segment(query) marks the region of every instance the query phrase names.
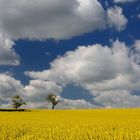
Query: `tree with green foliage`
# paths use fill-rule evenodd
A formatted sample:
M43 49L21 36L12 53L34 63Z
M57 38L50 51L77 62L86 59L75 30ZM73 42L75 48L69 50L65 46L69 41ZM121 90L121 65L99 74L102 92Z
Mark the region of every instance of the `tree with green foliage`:
M52 111L54 109L56 105L60 102L57 98L57 96L53 94L49 94L46 99L48 99L46 100L52 103Z
M12 99L12 104L16 111L23 105L26 105L25 101L18 95L15 95Z

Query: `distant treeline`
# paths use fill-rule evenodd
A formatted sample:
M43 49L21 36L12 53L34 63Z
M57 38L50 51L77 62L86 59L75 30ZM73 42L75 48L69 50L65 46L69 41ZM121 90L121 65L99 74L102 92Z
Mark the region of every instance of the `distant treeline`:
M17 109L19 110L11 109L0 109L0 111L4 112L8 112L19 111L28 111L25 109Z

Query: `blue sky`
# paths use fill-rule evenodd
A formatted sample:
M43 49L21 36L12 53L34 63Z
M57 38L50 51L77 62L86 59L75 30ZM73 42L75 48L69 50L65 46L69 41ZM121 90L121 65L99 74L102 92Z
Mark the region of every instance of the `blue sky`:
M0 65L1 80L0 90L0 94L3 101L2 103L3 107L10 107L10 98L15 94L19 94L27 100L29 107L39 107L41 108L48 105L44 99L50 92L56 93L63 102L57 108L73 108L106 107L140 107L139 101L140 97L140 71L140 33L139 29L140 23L140 0L121 0L103 1L89 0L85 2L82 0L73 0L70 2L66 2L63 0L57 0L53 2L41 0L38 5L26 0L22 3L15 0L11 2L0 0L0 5L6 9L1 8L0 21L0 47L1 51L0 56L1 60Z

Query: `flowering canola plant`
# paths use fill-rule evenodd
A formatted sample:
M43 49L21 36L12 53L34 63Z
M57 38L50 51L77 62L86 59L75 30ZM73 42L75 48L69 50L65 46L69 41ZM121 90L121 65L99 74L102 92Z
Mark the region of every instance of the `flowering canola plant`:
M94 109L92 110L33 110L30 112L0 112L0 140L140 140L140 109Z

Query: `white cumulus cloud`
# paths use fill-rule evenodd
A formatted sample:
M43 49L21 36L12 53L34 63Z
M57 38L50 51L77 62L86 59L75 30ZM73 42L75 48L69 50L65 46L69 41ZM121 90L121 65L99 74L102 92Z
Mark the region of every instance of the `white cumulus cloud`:
M92 104L88 102L83 99L74 100L62 98L61 96L60 101L61 101L56 107L56 108L61 109L81 109L86 108L84 109L93 108L97 108L97 106Z
M64 0L54 0L56 1L48 0L12 0L13 1L5 0L0 0L0 32L5 33L9 37L16 40L19 39L34 39L39 40L51 38L56 39L66 39L84 34L90 32L97 30L101 30L108 27L108 22L111 22L113 28L115 25L115 29L119 30L123 29L126 24L125 19L122 14L122 10L120 8L110 9L108 13L109 15L109 19L106 12L103 8L101 4L96 0L72 0L68 1ZM119 19L119 23L115 24L112 15Z
M134 46L133 45L134 51L132 54L132 57L131 58L138 64L140 64L140 40L136 40Z
M135 53L131 54L131 51L125 43L119 42L118 40L114 42L113 41L112 47L104 46L97 44L89 46L81 46L77 49L75 51L71 51L67 52L64 56L58 58L51 63L51 68L47 70L45 70L41 72L25 72L26 75L28 75L33 78L38 79L54 81L57 83L61 84L63 86L73 83L80 86L85 89L89 91L94 96L94 100L97 101L96 99L97 97L99 102L99 97L107 97L111 98L111 96L113 101L115 97L121 98L120 94L124 94L124 91L128 93L123 95L127 96L129 97L125 100L129 99L129 105L125 104L123 104L124 107L131 106L140 106L135 100L139 100L140 99L130 93L134 90L140 90L140 67L133 58L135 54ZM108 100L108 103L110 106L111 102L113 107L119 107L118 103ZM102 101L101 103L104 105ZM112 96L109 95L111 94ZM122 101L121 99L120 102Z
M121 8L117 6L113 7L115 8L111 8L107 10L108 18L108 22L109 26L116 28L116 30L120 31L124 29L127 23L127 19L126 18L122 13L122 8Z
M2 34L0 34L0 65L19 65L19 57L16 53L12 47L13 47L14 43L14 42Z
M44 98L49 94L51 93L58 94L61 92L62 92L62 90L61 86L59 86L54 82L49 81L35 80L31 80L29 84L30 85L25 86L25 91L26 89L27 93L26 95L29 97L35 96L38 100L39 97L44 97Z
M129 91L125 90L117 90L113 91L106 91L101 93L103 94L101 94L95 98L94 97L94 101L96 101L98 103L102 103L104 107L109 107L107 106L114 107L118 107L120 108L125 107L129 108L130 107L140 107L140 102L139 104L140 98L140 96L132 95Z
M18 94L22 96L24 95L23 86L20 81L19 81L15 79L11 76L7 74L1 73L0 76L0 92L1 106L4 107L11 107L11 97Z
M51 103L47 102L46 98L48 94L52 93L58 96L58 99L59 97L61 101L58 105L57 109L61 109L76 108L85 108L96 107L94 106L88 102L87 102L83 99L75 100L71 100L60 97L60 94L62 91L63 90L61 86L57 85L55 82L39 80L31 80L28 85L25 86L21 84L21 82L10 75L9 74L1 73L0 76L0 104L1 108L11 108L12 106L12 100L11 102L12 97L16 95L20 95L25 101L27 104L27 105L23 107L30 108L51 108Z
M0 74L0 95L3 99L3 97L6 98L7 98L14 95L18 94L22 94L23 92L22 91L23 87L20 81L19 81L15 79L11 76L6 74Z

